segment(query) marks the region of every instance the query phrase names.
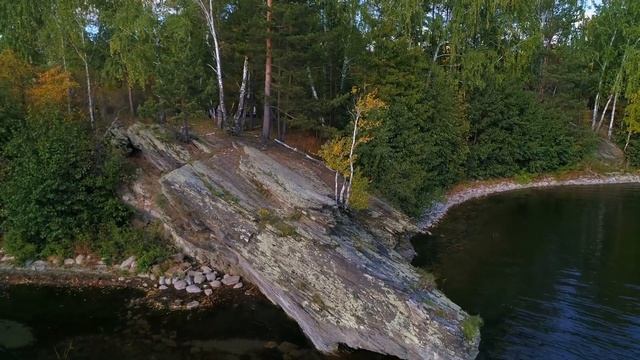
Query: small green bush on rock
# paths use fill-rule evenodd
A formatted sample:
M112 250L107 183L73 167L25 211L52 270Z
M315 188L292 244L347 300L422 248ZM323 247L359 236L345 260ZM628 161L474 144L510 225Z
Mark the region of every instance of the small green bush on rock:
M470 316L465 319L462 323L462 330L466 341L472 342L480 333L480 329L483 325L483 319L478 315Z

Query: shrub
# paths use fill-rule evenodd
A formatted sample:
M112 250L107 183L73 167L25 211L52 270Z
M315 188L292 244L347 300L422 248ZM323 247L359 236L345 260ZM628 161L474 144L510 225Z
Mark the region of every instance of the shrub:
M119 227L114 223L102 225L96 239L92 241L99 254L109 263L114 263L132 255L136 255L138 270L144 271L148 270L151 266L167 258L171 252L171 248L162 231L159 225L151 225L143 228L123 227Z
M462 323L462 329L465 340L470 342L474 340L478 336L480 332L480 328L481 328L483 324L483 319L478 315L470 316L465 319Z
M6 162L0 189L0 202L3 208L4 216L2 227L5 233L5 245L9 251L22 259L36 255L60 255L71 251L74 240L84 233L94 233L99 225L106 222L124 225L132 212L117 199L116 190L122 180L123 164L116 154L104 149L96 149L83 125L56 118L37 118L27 119L24 125L5 146L4 154Z

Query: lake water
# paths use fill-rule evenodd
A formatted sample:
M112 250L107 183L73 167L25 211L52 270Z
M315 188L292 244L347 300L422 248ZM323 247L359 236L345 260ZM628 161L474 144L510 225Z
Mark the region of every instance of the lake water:
M327 358L315 351L295 322L287 317L284 312L264 299L247 296L214 307L187 311L154 310L133 300L141 297L142 293L128 289L98 288L69 288L34 286L4 286L0 285L0 359L54 359L58 360L77 359L105 360L154 359L162 360L201 359L230 360L322 359ZM381 355L366 352L343 349L338 356L331 358L352 360L381 359Z
M609 185L605 186L571 187L516 191L470 201L452 209L429 236L416 237L413 242L419 254L414 264L434 272L439 278L439 286L450 298L472 314L480 314L484 320L479 359L640 359L640 185Z

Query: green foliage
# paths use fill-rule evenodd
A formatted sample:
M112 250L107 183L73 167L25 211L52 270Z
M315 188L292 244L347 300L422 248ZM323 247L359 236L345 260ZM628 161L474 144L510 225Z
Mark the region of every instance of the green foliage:
M470 316L464 319L462 323L462 330L466 341L472 342L480 333L480 329L483 325L483 319L478 315Z
M583 140L584 135L577 130L576 126L558 114L544 108L530 92L525 91L514 85L497 87L497 84L471 95L469 117L471 125L470 154L468 162L468 175L473 178L510 177L524 172L532 174L553 171L577 163L590 148Z
M58 254L69 251L74 240L81 234L95 231L99 224L110 222L120 225L127 223L131 211L117 199L116 190L122 179L122 163L116 155L104 150L95 149L85 129L79 124L56 118L38 118L27 119L24 126L4 148L7 162L0 190L0 198L4 208L5 218L2 226L5 233L5 245L17 256Z
M468 129L465 114L465 107L453 83L449 81L441 70L429 65L418 49L407 49L393 42L384 52L384 56L374 63L375 74L370 81L378 85L380 98L390 106L378 117L381 125L372 131L372 141L362 145L359 154L363 174L371 179L373 187L402 209L413 215L418 215L438 190L459 180L464 172L464 164L467 153L466 136Z
M107 262L111 263L120 261L132 255L136 256L137 269L141 271L146 271L153 265L160 262L168 257L171 252L170 246L159 225L150 225L144 228L122 227L112 223L101 225L96 237L91 242L102 258L105 258Z
M355 172L352 184L351 192L349 200L349 205L351 209L358 210L366 210L369 206L370 195L369 194L369 180L365 177L364 177L358 168Z

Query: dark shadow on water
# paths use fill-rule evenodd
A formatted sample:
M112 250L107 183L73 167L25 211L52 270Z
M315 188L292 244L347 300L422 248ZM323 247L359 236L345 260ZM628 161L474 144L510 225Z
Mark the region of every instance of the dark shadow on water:
M141 296L139 292L127 289L81 288L70 288L31 286L0 287L0 359L90 359L94 360L133 359L258 359L262 360L279 359L323 359L327 358L314 350L295 322L287 317L280 309L263 299L248 298L237 303L220 305L214 308L191 311L167 311L153 310L141 305L132 305L131 300ZM343 349L330 359L383 359L383 356L367 352Z

